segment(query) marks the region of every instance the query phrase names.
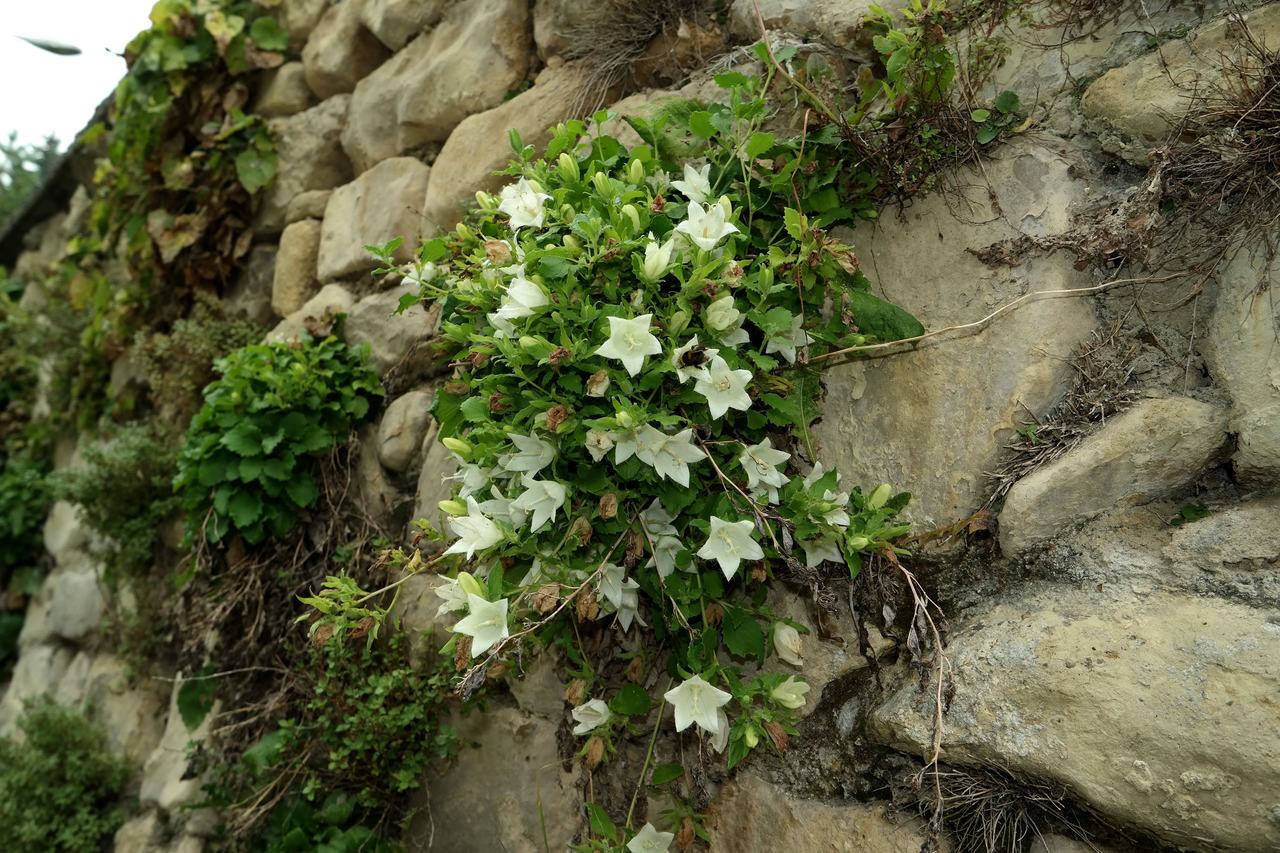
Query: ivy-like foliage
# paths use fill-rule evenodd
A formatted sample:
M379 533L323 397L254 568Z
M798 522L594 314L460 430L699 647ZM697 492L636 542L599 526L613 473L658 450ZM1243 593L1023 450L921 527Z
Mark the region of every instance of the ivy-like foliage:
M906 528L891 521L909 498L884 485L865 495L816 462L808 428L820 413L821 382L808 357L854 344L907 337L923 330L913 316L871 294L852 251L819 226L853 218L857 202L837 192L836 135L784 137L765 129L771 117L761 81L732 71L719 77L729 103L672 111L660 122L635 124L649 143L630 149L573 121L559 127L542 160L514 140L519 160L508 172L517 179L452 235L425 243L409 276L420 282L423 298L444 300L443 334L458 370L436 396L434 415L459 467L457 497L444 503L454 553L471 567L439 591L447 607L460 615L452 645L459 661L470 661L464 695L518 636L566 644L584 671L587 697L600 687L569 623L588 629L607 619L622 633L641 633L646 648L665 649L677 728L697 724L734 766L769 733L782 740L809 687L785 672L747 673L742 664L765 664L770 634L792 630L767 604L768 579L777 571L807 577L858 570L864 553L889 550ZM588 699L575 712L579 732L605 744L587 750L591 761L610 753L611 734L650 711L633 686L613 696Z
M217 543L233 532L252 545L290 532L300 514L319 497L313 461L346 439L352 427L365 420L383 392L376 373L366 365L364 348L354 349L332 336L316 342L306 336L299 342L249 345L216 362L220 377L206 388L204 405L191 422L179 460L175 484L187 513L189 535L202 531L206 542Z

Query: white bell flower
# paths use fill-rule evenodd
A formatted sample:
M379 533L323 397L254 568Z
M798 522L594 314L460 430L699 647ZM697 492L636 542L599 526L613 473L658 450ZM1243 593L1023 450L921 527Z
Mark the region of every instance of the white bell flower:
M675 516L666 511L658 498L654 498L649 507L639 513L639 518L644 528L651 536L666 535L675 535L677 531L673 524Z
M612 434L606 431L597 429L588 429L585 438L585 446L594 461L599 462L615 446Z
M507 620L508 602L504 597L493 603L475 594L468 594L469 614L455 625L454 632L472 637L471 654L473 658L485 652L495 644L509 635Z
M609 317L610 335L606 342L596 350L595 354L622 362L629 375L634 376L641 370L646 356L659 354L663 350L657 338L649 332L652 314L646 314L632 319Z
M615 454L614 459L614 465L620 465L633 455L638 455L640 450L640 440L641 430L637 428L613 431L609 434L614 443Z
M578 724L573 729L573 734L579 736L587 734L605 724L611 719L611 713L607 704L599 698L587 701L572 710L571 715Z
M609 563L602 567L597 584L597 588L603 598L615 609L621 605L623 594L623 587L625 579L625 567Z
M453 533L459 537L444 553L448 554L459 553L464 554L469 559L478 551L482 551L495 545L502 540L503 534L494 521L484 515L474 498L469 497L465 499L469 514L464 516L449 517L448 523Z
M697 553L699 557L709 560L716 560L727 580L731 580L737 572L742 560L754 560L763 558L764 552L753 536L754 523L749 520L730 522L713 515L710 519L710 531L706 542Z
M730 234L739 231L735 226L727 222L727 212L721 204L710 203L705 209L696 201L689 201L687 218L676 226L675 230L685 234L693 243L703 250L710 251L723 239Z
M462 612L468 609L467 592L462 587L457 579L445 578L434 588L434 593L442 602L437 611L437 617L443 616L450 612Z
M644 279L650 282L655 282L664 277L671 264L674 247L674 238L670 238L664 243L660 244L650 235L650 241L645 246L644 258L641 267L641 271Z
M783 622L775 622L772 637L774 647L778 657L787 663L798 667L803 665L802 648L800 633L793 627Z
M494 337L497 339L504 339L513 338L518 334L509 318L500 315L498 312L486 313L486 318L494 330Z
M749 341L749 336L742 326L744 316L736 307L735 300L731 294L727 294L708 305L704 317L707 327L716 333L722 343L728 346L736 346Z
M822 495L823 499L838 505L823 515L824 521L833 526L847 528L850 522L850 518L846 509L849 499L849 492L837 492L827 488ZM819 461L804 479L804 483L807 488L812 488L826 473L825 467ZM837 471L835 483L839 484L841 476ZM835 558L839 562L839 557Z
M723 708L717 709L717 714L719 729L716 734L712 736L710 744L713 750L719 754L723 753L728 743L730 732L730 726L728 718Z
M692 165L685 163L683 169L683 180L672 181L671 186L678 190L692 202L705 203L712 192L709 180L710 163L705 164L699 169L695 169Z
M510 226L514 229L528 226L541 227L545 218L545 202L551 199L550 195L540 191L526 179L522 177L517 181L502 188L500 195L501 200L497 208L510 217Z
M532 517L530 532L535 533L553 519L566 500L567 490L565 486L558 482L550 480L537 480L527 474L521 481L526 490L512 502L511 506L529 513Z
M774 335L766 339L765 354L779 353L789 364L794 364L797 357L797 349L813 342L813 338L802 328L804 317L797 315L793 320L790 328L782 333Z
M687 487L689 483L688 464L705 458L705 452L693 444L693 433L691 427L673 435L668 435L647 424L640 429L637 443L636 456L652 467L659 475Z
M674 833L660 832L650 823L646 823L637 834L627 844L627 850L631 853L668 853L671 844L675 837Z
M527 513L513 505L513 501L505 497L496 485L490 488L490 499L480 503L481 510L489 517L506 522L516 529L522 528L527 520Z
M799 542L805 553L805 562L807 567L814 568L826 561L843 562L843 556L835 537L825 536L807 540L803 540Z
M777 489L788 482L787 476L777 467L785 464L791 458L788 453L772 447L771 439L767 437L759 443L745 447L738 460L748 479L748 487L753 490L763 487L768 491L772 503L777 501Z
M508 437L517 448L518 452L505 458L503 466L507 471L529 474L536 474L551 463L555 457L555 446L534 434L526 435L509 432Z
M701 363L694 365L685 365L685 356L699 345L698 335L694 335L687 343L673 351L671 360L676 372L677 377L682 384L690 379L702 378L706 373L705 363L718 354L719 350L712 348L703 348L701 355Z
M751 407L751 399L745 390L752 377L751 371L743 369L732 370L725 360L717 355L711 359L703 376L697 379L694 390L706 398L712 418L719 419L729 408L744 411Z
M493 470L482 468L476 464L459 461L456 474L444 479L461 480L461 485L458 496L463 499L484 489L489 483L493 475Z
M653 539L653 553L646 567L656 567L660 577L665 578L671 575L676 568L676 557L684 547L683 542L675 535L660 535Z
M682 732L692 724L696 724L711 735L719 733L721 722L717 711L731 700L731 694L708 683L699 675L694 675L678 686L666 692L663 697L674 708L675 724L678 732Z
M811 690L810 685L797 679L793 675L789 677L773 689L770 694L773 699L785 707L794 710L802 707L806 704L805 695Z
M628 631L633 621L639 622L643 627L645 623L639 618L638 597L639 584L634 578L628 578L622 585L621 601L617 608L617 619L624 633Z
M532 281L519 275L508 286L503 300L496 314L497 317L509 320L519 319L533 315L537 309L549 305L549 298L542 288Z

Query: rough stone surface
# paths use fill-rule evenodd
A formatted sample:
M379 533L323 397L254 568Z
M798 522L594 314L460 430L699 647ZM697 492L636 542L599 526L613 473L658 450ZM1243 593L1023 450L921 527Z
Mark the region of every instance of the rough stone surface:
M538 56L544 61L551 57L561 55L570 45L570 38L574 24L579 20L581 13L581 5L573 0L536 0L533 7L532 18L533 36Z
M141 767L160 742L164 731L163 723L168 698L160 683L144 677L131 676L127 664L111 654L102 654L93 658L86 676L82 700L106 731L110 747L136 767Z
M823 418L812 431L821 446L819 458L839 468L850 483L870 487L885 480L913 493L906 516L922 527L948 524L974 513L985 501L988 472L994 470L1015 425L1025 420L1027 409L1039 416L1059 401L1072 372L1065 360L1096 324L1090 303L1077 298L1030 301L986 330L912 352L828 369ZM1012 143L984 162L985 176L960 176L969 204L935 195L915 201L905 212L905 220L885 215L878 226L861 226L850 239L875 287L884 297L914 313L929 329L976 320L1026 292L1084 287L1091 283L1063 255L1026 255L1017 267L989 267L965 250L1018 235L1008 223L1027 233L1044 235L1064 231L1083 190L1066 155L1038 145ZM1004 216L992 212L987 196L988 182Z
M328 201L332 194L331 188L324 190L314 190L300 193L292 199L288 205L286 215L286 225L306 219L314 219L319 220L323 218Z
M314 318L319 320L349 311L354 303L354 298L344 285L330 284L325 286L303 306L278 323L265 337L268 342L289 340L298 337L306 331L306 322L308 318Z
M1205 349L1212 372L1232 396L1231 431L1237 435L1239 442L1232 461L1237 475L1250 486L1280 486L1280 297L1276 294L1277 269L1268 267L1263 248L1255 247L1250 251L1240 251L1219 275L1217 299Z
M413 519L425 518L440 527L443 522L439 502L451 498L453 485L451 478L457 471L456 460L446 447L437 440L438 426L432 421L423 445L423 461L418 479Z
M507 132L514 127L526 143L540 149L550 140L552 126L564 119L580 90L579 72L568 65L543 72L533 87L500 106L464 119L449 137L436 159L424 206L424 229L431 235L453 227L474 204L476 190L494 191L509 179L492 174L505 167L512 156Z
M359 434L360 444L355 469L355 485L360 507L367 516L385 529L392 529L397 511L408 502L393 483L379 460L376 428L370 424L362 427Z
M291 201L302 192L330 189L350 181L352 176L351 164L342 148L341 136L351 98L347 95L340 95L324 101L316 106L291 116L268 120L268 127L276 144L278 161L276 178L267 190L258 219L259 229L266 232L278 232L285 225L285 215Z
M1033 840L1027 853L1115 853L1112 848L1101 846L1094 842L1087 842L1081 841L1057 834L1046 834Z
M308 39L302 53L306 80L312 91L322 99L351 92L359 81L388 59L390 52L359 20L359 3L345 2L331 7L323 15Z
M118 829L114 837L114 853L149 853L161 847L163 830L159 815L156 811L152 810L127 821Z
M78 508L72 504L62 500L54 502L43 528L43 536L46 549L56 561L62 559L63 555L86 546L90 540L91 530L82 519Z
M812 36L842 47L849 47L856 42L873 4L872 0L759 0L760 12L768 30L781 30L801 36ZM733 35L747 41L760 40L760 29L754 2L739 3L734 4L730 11L730 30ZM904 3L881 3L886 8L893 8Z
M38 645L24 649L13 669L8 686L0 700L0 735L8 735L14 731L15 724L24 707L24 702L48 691L62 680L75 656L70 650L54 645Z
M276 316L285 317L302 308L318 291L317 260L322 230L320 220L307 219L287 225L281 235L271 291L271 307Z
M251 248L244 262L244 267L224 299L224 304L231 315L238 315L254 323L261 325L269 324L273 319L270 301L276 261L276 247L269 245L259 245Z
M327 0L284 0L281 4L281 22L289 33L291 44L296 48L303 46L319 22L329 4Z
M363 298L351 308L344 330L346 340L353 345L367 343L370 348L370 364L381 376L403 359L417 352L421 343L431 338L436 333L439 321L439 305L434 305L429 309L418 302L402 313L396 314L402 296L416 290L410 285L403 285Z
M1180 526L1174 531L1168 544L1162 551L1169 559L1177 561L1195 561L1203 565L1266 563L1280 562L1280 498L1273 497L1254 501L1211 512L1206 517Z
M177 699L182 681L175 681L169 703L168 717L160 742L149 755L144 765L138 798L141 803L171 811L196 800L201 795L202 778L188 773L188 743L206 740L219 710L217 702L196 731L188 730L178 709Z
M421 206L427 193L431 169L416 159L409 157L396 157L379 163L348 184L334 190L326 207L317 263L319 279L326 283L346 276L369 271L379 265L364 247L368 245L380 245L400 236L404 241L397 254L397 261L411 260L420 230Z
M1111 150L1135 162L1145 162L1150 149L1162 144L1181 118L1225 79L1223 54L1239 53L1242 38L1237 21L1225 16L1192 31L1186 38L1169 41L1142 57L1108 72L1091 84L1082 97L1080 107L1084 115L1119 134L1119 139L1109 140ZM1247 26L1255 38L1272 50L1280 45L1280 4L1272 4L1246 13Z
M408 641L410 654L415 663L421 663L436 652L447 640L453 624L461 614L450 613L437 614L442 601L433 591L447 580L443 576L423 573L414 576L402 584L400 593L391 612L392 620L399 620L400 626Z
M359 9L359 19L384 45L393 51L399 51L413 38L438 23L448 4L448 0L364 0Z
M945 722L943 761L991 765L1062 784L1105 817L1145 829L1171 843L1197 850L1271 851L1280 841L1280 827L1272 818L1280 789L1280 732L1273 698L1280 694L1280 628L1273 615L1232 602L1162 592L1110 598L1085 588L1058 586L982 607L966 624L953 625L948 654L957 685ZM921 754L929 743L931 704L911 676L872 714L872 735L905 751Z
M82 641L96 629L100 623L106 604L97 567L85 559L58 569L46 580L47 592L47 608L45 619L51 634L71 642Z
M510 853L539 853L545 849L564 850L579 830L580 796L578 790L578 771L565 772L557 751L555 724L512 708L491 708L483 713L473 713L461 719L457 726L461 742L478 745L463 752L464 758L443 772L433 773L425 780L429 794L415 793L413 804L422 808L407 833L408 851L447 850L457 853L489 853L500 850ZM434 822L434 846L428 847L431 825L425 807L428 801L435 814L449 814L450 820ZM476 803L486 803L485 809L476 808Z
M1001 546L1007 554L1015 554L1039 542L1046 541L1072 523L1093 516L1117 504L1134 504L1152 500L1184 487L1215 458L1226 441L1227 414L1222 408L1186 397L1147 398L1116 417L1074 449L1018 481L1009 492L999 518Z
M315 97L306 80L305 71L301 62L289 62L270 72L256 98L252 110L258 115L269 118L288 116L302 111L315 104Z
M377 162L431 142L442 142L467 115L497 106L506 94L523 79L528 68L530 45L528 3L524 0L477 0L453 6L434 30L419 37L356 87L353 97L351 118L343 135L343 145L360 172Z
M396 472L404 472L420 454L424 438L431 422L429 411L434 396L430 390L415 390L398 397L387 406L378 430L378 456L384 467Z
M743 771L720 793L713 818L708 822L712 849L718 853L756 853L760 851L795 851L799 853L919 853L926 838L922 821L905 813L891 817L883 806L851 802L831 803L802 799L748 771Z

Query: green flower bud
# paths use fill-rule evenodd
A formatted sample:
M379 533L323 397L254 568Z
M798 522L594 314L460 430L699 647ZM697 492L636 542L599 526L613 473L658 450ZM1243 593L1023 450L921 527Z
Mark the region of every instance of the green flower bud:
M882 508L891 496L892 490L892 486L887 483L883 483L874 490L868 499L867 504L871 509L878 509Z
M468 508L463 502L455 500L443 500L438 503L439 508L444 512L452 516L462 516L467 514Z
M528 179L527 184L532 188L533 192L538 193L543 193L544 190L540 183L535 179Z
M559 210L559 214L562 221L567 222L571 221L576 215L576 210L573 206L566 203L561 206Z
M625 410L617 414L616 419L619 425L625 429L629 429L634 426L634 420L630 414L630 413Z
M627 204L622 207L622 213L626 215L631 222L634 230L638 232L641 228L640 213L635 206L631 204Z
M642 184L646 175L644 164L639 160L632 160L628 169L628 176L631 182L635 184Z
M481 210L490 211L496 209L496 205L494 197L490 194L482 190L478 190L475 195L477 205Z
M465 592L483 597L486 595L486 589L476 578L469 573L465 572L460 572L457 579L459 585Z
M558 169L560 173L566 181L573 182L577 182L580 178L580 171L576 159L566 152L562 152L559 156L557 161Z
M541 344L536 338L526 335L519 338L519 344L522 349L530 350L541 346Z
M580 242L574 235L566 234L562 239L562 245L566 248L570 249L576 252L581 250L582 247Z
M472 446L464 440L453 437L445 437L440 440L447 448L465 459L472 452Z
M848 540L848 544L851 549L855 551L861 551L866 549L869 544L869 539L865 536L857 535L852 537Z
M592 177L593 183L597 191L602 195L608 195L610 187L610 178L602 171L596 171Z
M746 727L744 734L744 739L746 744L749 749L754 749L757 745L759 741L759 734L754 727Z
M457 234L461 239L466 240L472 238L472 233L469 227L464 223L459 222L456 227L455 230Z
M669 320L668 325L669 331L672 336L681 334L687 327L690 320L690 314L686 311L682 309L673 313Z

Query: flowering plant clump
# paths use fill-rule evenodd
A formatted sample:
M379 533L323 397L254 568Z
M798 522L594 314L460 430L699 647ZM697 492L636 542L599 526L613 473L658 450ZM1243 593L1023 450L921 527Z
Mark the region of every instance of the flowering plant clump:
M782 139L760 129L768 118L761 81L731 72L719 78L730 102L693 110L668 124L635 122L648 143L629 149L575 121L560 125L541 160L514 138L513 181L496 197L479 193L479 210L452 234L425 243L406 275L421 285L421 298L444 301L443 333L457 368L434 402L442 440L458 460L455 497L445 502L448 549L468 568L440 589L441 610L458 614L452 651L465 669L464 693L484 678L485 668L524 639L571 644L587 683L573 715L576 734L604 740L650 709L631 684L609 697L577 643L583 631L617 631L663 651L670 680L659 717L672 709L676 730L696 729L734 766L761 742L761 733L788 732L809 686L790 675L766 670L770 633L787 661L796 659L786 624L766 604L767 583L775 572L858 571L863 553L887 549L907 528L891 522L908 498L883 485L867 495L815 461L808 430L819 414L820 380L806 357L872 339L895 339L919 333L915 318L871 295L852 251L818 227L853 216L833 198L837 170L827 164L835 139Z

